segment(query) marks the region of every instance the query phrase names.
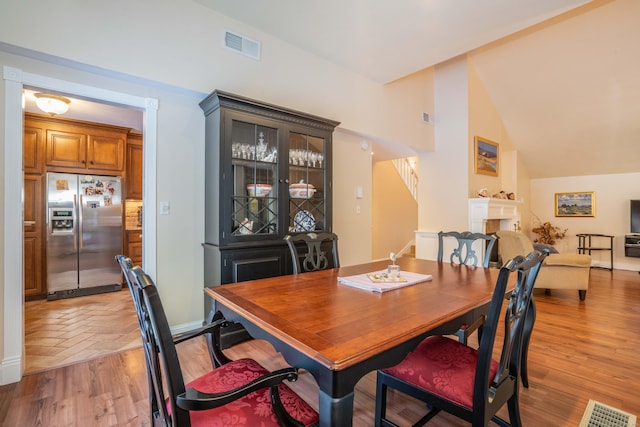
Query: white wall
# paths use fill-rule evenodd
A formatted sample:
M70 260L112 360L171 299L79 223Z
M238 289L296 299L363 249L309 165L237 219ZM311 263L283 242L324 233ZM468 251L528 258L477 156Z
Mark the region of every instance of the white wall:
M418 200L418 229L422 232L437 232L444 229L463 230L467 228L468 170L468 93L466 60L461 57L436 66L434 82L435 114L437 121L435 128L435 151L419 155L418 172L420 178Z
M626 174L570 177L539 179L531 179L531 211L524 214L536 215L542 222L550 221L555 226L568 229L567 236L555 245L562 252L575 252L577 247L577 233L592 233L614 235L614 268L628 270L640 271L640 258L630 258L624 256L624 236L630 232L629 202L632 199L640 199L640 173ZM595 217L582 217L578 218L564 217L555 217L554 197L557 192L595 192L596 207L595 212ZM609 253L605 251L592 252L594 265L609 267ZM523 230L533 238L530 228ZM535 226L535 221L531 220L531 226Z
M333 228L339 239L339 251L341 267L370 261L372 252L372 178L371 143L363 150L359 142L367 140L359 136L339 129L333 134ZM362 198L356 198L356 187L362 187L363 193Z
M418 206L416 201L392 161L376 162L373 166L373 240L372 259L387 259L390 252L398 253L407 248L410 243L415 241L415 233L418 221Z
M478 190L482 188L487 188L490 196L503 190L507 193L516 192L517 183L514 174L514 160L513 149L503 124L502 119L498 113L489 94L477 74L475 66L472 60L468 58L469 114L468 133L469 143L469 197L476 197ZM475 173L475 136L480 136L497 143L499 147L498 176L492 176Z
M219 89L340 121L343 128L390 140L397 140L398 128L403 141L421 141L428 132L427 127L418 125L424 105L413 102L396 103L386 102L394 96L381 85L316 57L242 23L230 19L194 1L160 2L152 0L93 2L74 0L58 3L25 0L4 6L0 19L0 42L42 52L79 63L203 93ZM262 54L260 62L223 48L224 30L230 30L261 42ZM408 124L412 132L406 132L407 124L397 125L385 119L392 117L416 117L416 123ZM50 34L51 22L57 23L55 37Z

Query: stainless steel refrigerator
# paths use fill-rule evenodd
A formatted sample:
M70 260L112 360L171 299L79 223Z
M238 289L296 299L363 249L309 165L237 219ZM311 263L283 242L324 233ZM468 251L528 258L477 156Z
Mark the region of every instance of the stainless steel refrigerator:
M84 175L61 173L47 173L47 252L47 296L49 300L118 290L122 288L121 270L114 257L122 251L122 213L121 176L109 176Z

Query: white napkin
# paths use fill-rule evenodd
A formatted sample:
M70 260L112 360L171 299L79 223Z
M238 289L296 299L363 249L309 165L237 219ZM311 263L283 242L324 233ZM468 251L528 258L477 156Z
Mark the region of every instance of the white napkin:
M415 273L403 271L400 274L402 281L375 282L370 279L368 275L371 274L382 274L387 271L379 271L381 272L368 273L344 277L338 277L339 283L358 288L380 293L395 289L413 285L423 282L432 280L432 275Z

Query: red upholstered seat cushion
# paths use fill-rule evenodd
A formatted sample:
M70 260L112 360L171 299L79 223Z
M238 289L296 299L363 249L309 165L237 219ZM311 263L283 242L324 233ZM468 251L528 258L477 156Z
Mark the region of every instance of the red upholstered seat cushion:
M447 337L439 336L433 336L422 341L414 351L407 355L405 359L397 365L383 371L409 383L468 408L472 408L475 371L478 354L477 350ZM498 364L495 360L491 362L490 378L493 379L498 369Z
M191 427L212 426L228 427L235 426L260 427L279 426L271 404L270 390L266 388L255 392L221 407L204 411L190 411ZM255 361L251 359L239 359L224 365L186 384L186 388L193 388L201 392L211 393L228 391L247 383L252 380L269 372ZM287 386L280 383L279 388L281 400L288 413L306 426L313 425L318 422L318 413ZM169 413L170 408L167 401Z

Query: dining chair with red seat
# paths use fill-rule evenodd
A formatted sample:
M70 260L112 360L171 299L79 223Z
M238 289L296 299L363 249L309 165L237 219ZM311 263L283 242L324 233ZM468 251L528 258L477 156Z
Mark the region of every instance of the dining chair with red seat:
M434 336L425 339L397 365L377 371L375 426L397 426L386 418L387 395L389 387L423 401L431 410L417 422L413 426L422 426L440 412L444 411L472 423L473 427L487 426L490 420L502 426L521 427L518 396L519 374L525 320L530 306L531 295L540 266L546 255L535 250L525 258L519 256L507 262L500 270L490 305L479 348L475 349L448 337ZM493 359L494 347L508 284L514 275L516 276L515 288L511 293L504 316L504 335L498 360ZM506 403L508 407L509 422L495 415Z
M144 319L142 323L143 347L156 401L165 404L158 404L156 412L152 416L168 426L174 427L223 425L228 426L289 426L293 427L316 426L319 420L318 413L283 382L297 380L297 368L290 367L270 372L253 359L247 358L231 360L224 356L205 374L185 384L176 347L180 343L207 334L216 334L227 323L220 313L216 315L213 322L193 332L179 335L172 335L157 289L151 278L137 267L130 270L141 296L139 303L140 317Z

